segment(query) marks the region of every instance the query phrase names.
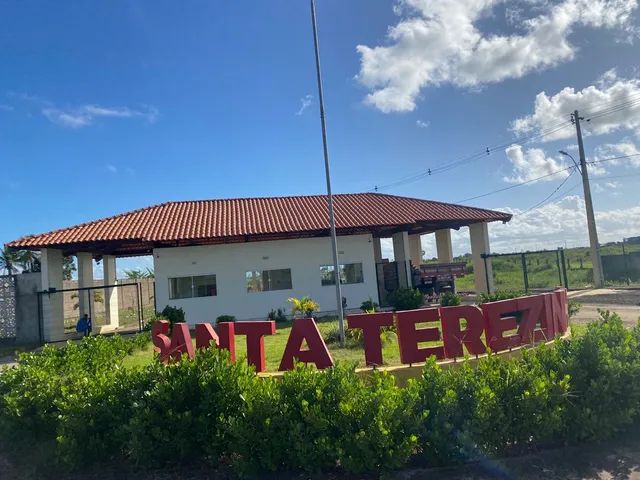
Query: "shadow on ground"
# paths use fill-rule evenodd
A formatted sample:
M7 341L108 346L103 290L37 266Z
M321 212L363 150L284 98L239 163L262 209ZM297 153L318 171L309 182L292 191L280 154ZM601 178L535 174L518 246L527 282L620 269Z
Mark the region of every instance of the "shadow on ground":
M540 479L553 480L602 479L640 479L640 424L610 441L542 451L524 456L491 460L451 468L409 469L382 475L382 479L395 480L447 479L458 480L519 479L529 480ZM70 480L114 480L119 479L154 480L180 480L213 479L218 480L235 478L227 471L217 471L209 467L187 465L162 471L143 471L126 468L121 465L109 465L90 471L63 474L49 471L49 476L42 471L35 471L32 466L26 469L18 468L5 457L0 454L0 479L9 480L40 478L52 478ZM325 479L344 480L381 478L379 475L359 476L330 473L313 476L293 474L280 474L262 475L258 478L295 480L300 479Z

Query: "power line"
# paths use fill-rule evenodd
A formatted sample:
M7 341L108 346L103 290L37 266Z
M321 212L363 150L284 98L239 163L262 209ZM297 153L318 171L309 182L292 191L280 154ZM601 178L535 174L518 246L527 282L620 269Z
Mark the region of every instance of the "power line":
M561 189L576 171L576 167L572 167L570 174L547 196L541 201L529 208L523 211L518 213L518 215L522 215L526 213L539 207L545 203L555 194Z
M512 189L521 186L529 184L545 178L559 174L575 168L573 165L563 169L557 170L541 176L521 182L505 187L461 200L456 201L455 203L462 203L481 198ZM628 158L640 156L640 153L636 154L633 154L608 158L587 162L590 165Z
M495 151L500 150L515 143L525 143L554 133L571 125L569 121L563 121L541 132L517 138L507 143L491 147L487 147L483 150L457 160L438 167L429 168L413 175L409 175L390 183L375 187L372 191L379 191L395 187L401 185L414 182L426 177L446 172L462 165L489 155Z
M539 132L514 139L506 143L486 148L470 155L438 167L432 167L415 174L408 175L390 183L382 185L377 185L370 191L379 191L418 181L424 178L449 171L462 165L472 162L489 155L497 150L501 150L513 144L518 144L529 143L533 141L553 134L571 125L570 121L563 121L558 123L554 124ZM628 97L626 101L616 104L611 104L611 102L602 102L595 105L610 105L603 109L594 111L588 115L591 120L615 113L640 104L640 92Z

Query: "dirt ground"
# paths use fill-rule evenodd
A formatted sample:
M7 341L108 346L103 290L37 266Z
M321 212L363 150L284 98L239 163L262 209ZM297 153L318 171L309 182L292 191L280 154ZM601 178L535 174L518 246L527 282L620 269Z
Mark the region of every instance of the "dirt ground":
M589 290L573 291L569 292L569 298L580 302L582 306L578 314L572 318L571 322L580 323L587 323L598 317L598 308L612 311L618 313L626 325L634 327L640 318L640 289L599 289L597 290Z

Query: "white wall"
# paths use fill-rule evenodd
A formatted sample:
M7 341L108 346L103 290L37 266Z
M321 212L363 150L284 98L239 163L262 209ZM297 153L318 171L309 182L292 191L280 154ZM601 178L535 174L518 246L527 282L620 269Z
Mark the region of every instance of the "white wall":
M321 311L336 311L335 285L321 286L320 265L332 265L330 238L312 238L220 245L155 249L153 253L156 284L157 309L162 310L166 304L183 308L188 323L213 322L220 314L234 315L238 320L265 319L270 309L285 308L288 315L291 309L286 299L308 295L319 303ZM378 301L373 246L370 235L338 236L339 263L363 263L364 283L342 285L342 292L347 301L347 309L359 308L361 302L371 297L374 301ZM217 283L217 296L169 300L169 278L173 277L215 274ZM245 275L247 271L276 269L291 268L293 289L259 292L247 292Z

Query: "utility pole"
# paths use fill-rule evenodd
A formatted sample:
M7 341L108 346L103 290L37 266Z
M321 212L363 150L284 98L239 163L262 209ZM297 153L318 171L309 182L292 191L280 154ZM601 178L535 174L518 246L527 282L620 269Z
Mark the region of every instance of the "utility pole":
M589 236L591 257L593 268L593 274L594 286L597 288L602 288L604 284L602 264L600 255L597 231L594 213L591 193L586 161L580 122L583 118L579 116L578 110L575 110L571 117L572 122L576 127L577 139L578 143L582 178Z
M316 16L315 0L310 0L311 14L314 44L318 91L323 147L325 170L328 205L328 213L331 235L331 240L334 268L334 273L339 330L340 344L344 346L345 339L344 316L342 299L340 267L338 255L337 238L331 184L330 169L327 140L326 124L324 106L322 81L319 51Z

